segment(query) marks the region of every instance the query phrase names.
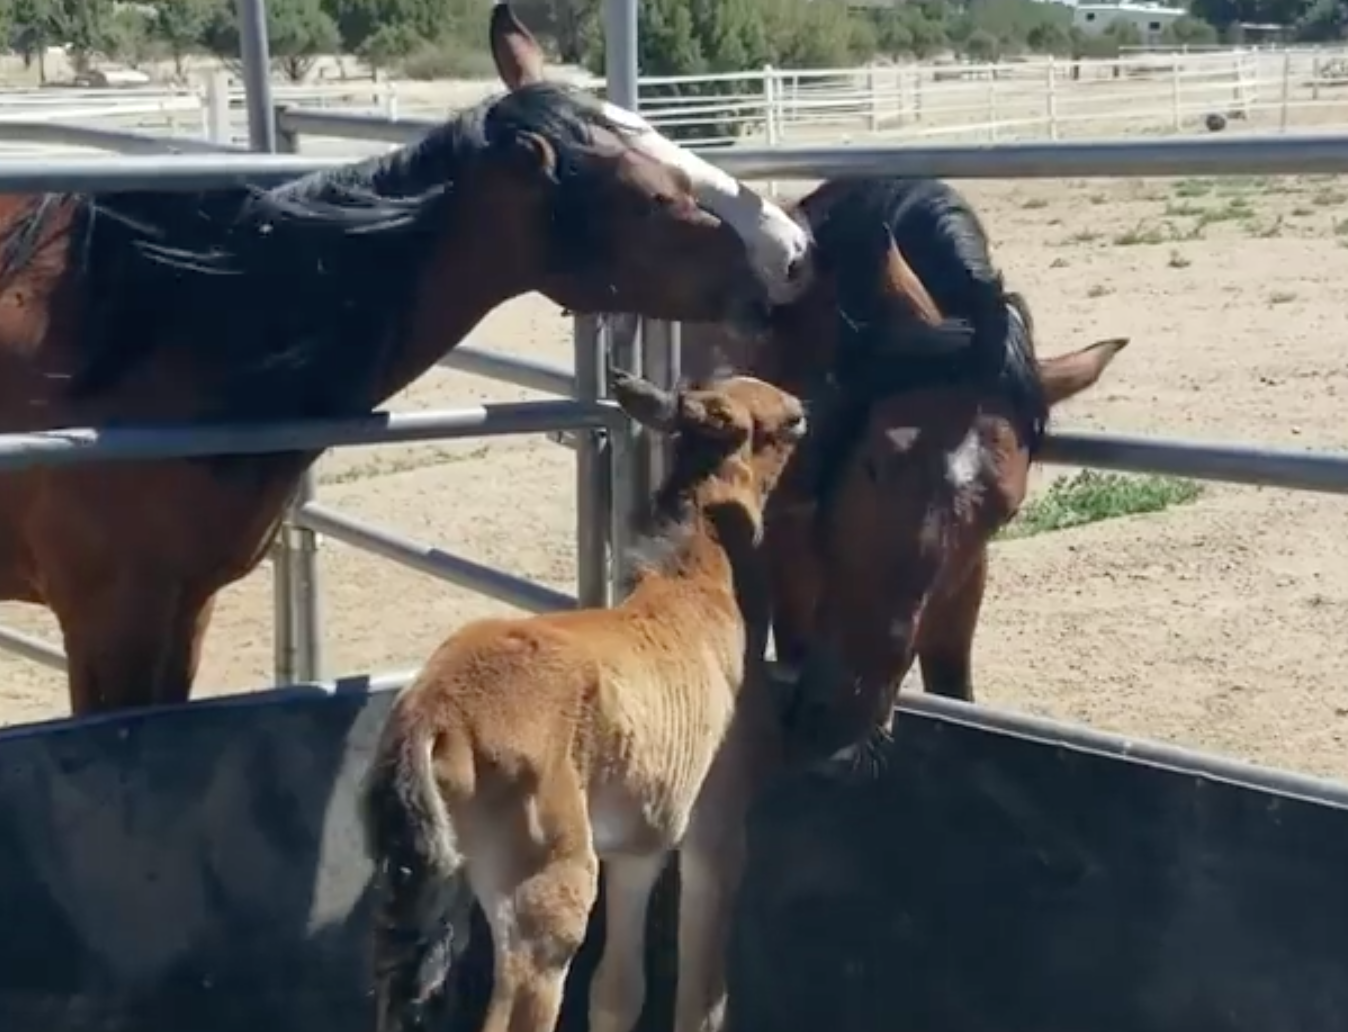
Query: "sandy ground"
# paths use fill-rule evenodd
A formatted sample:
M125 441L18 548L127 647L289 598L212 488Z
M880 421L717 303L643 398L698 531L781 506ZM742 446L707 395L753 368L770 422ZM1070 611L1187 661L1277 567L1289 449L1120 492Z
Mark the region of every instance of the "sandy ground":
M1348 777L1348 686L1339 674L1348 609L1348 550L1343 503L1335 498L1213 485L1190 506L998 545L977 652L977 676L983 701L1310 772ZM1348 290L1348 177L1226 180L1109 180L966 184L995 237L996 252L1011 284L1029 295L1047 354L1102 336L1126 334L1134 340L1099 388L1063 407L1058 426L1309 447L1348 448L1348 373L1342 333ZM499 438L487 441L346 451L321 460L322 501L422 540L569 591L574 585L574 481L572 453L540 438ZM322 550L328 675L414 666L461 621L506 608L330 542ZM224 592L207 644L198 695L248 690L271 682L271 584L267 567ZM472 338L473 343L568 364L570 323L546 300L530 295L496 311ZM61 675L1 654L0 724L61 716L67 705ZM497 383L436 370L389 404L406 411L538 397ZM34 607L0 603L0 621L55 639L52 620Z

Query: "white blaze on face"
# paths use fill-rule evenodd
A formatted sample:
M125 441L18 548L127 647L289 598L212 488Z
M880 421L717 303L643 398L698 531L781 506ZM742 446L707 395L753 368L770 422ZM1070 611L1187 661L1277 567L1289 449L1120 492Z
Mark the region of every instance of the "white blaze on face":
M970 429L955 449L946 455L946 472L947 480L954 489L961 490L974 484L983 472L985 456L982 440L976 429Z
M810 280L808 261L812 245L809 234L783 210L753 191L748 186L662 135L638 114L605 102L605 114L616 124L633 131L638 148L660 163L681 169L690 179L699 206L715 215L734 229L744 242L757 272L771 300L779 304L796 299Z

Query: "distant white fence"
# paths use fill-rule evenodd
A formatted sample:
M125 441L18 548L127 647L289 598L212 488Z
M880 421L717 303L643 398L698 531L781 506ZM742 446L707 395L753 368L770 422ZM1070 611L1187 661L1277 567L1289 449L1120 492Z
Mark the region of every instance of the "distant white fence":
M707 76L644 77L639 84L642 111L659 127L695 133L704 144L801 144L874 137L1009 140L1177 132L1199 129L1212 114L1267 129L1348 124L1348 47L1304 49L1238 48L1209 52L1133 54L1117 60L1032 58L991 64L898 64L822 70L763 69ZM5 121L66 121L201 136L219 143L243 142L243 92L221 76L195 89L51 89L0 92L0 143ZM330 85L274 87L277 102L304 108L355 110L389 116L440 116L446 105L429 99L425 88L399 90L397 83L354 82ZM466 99L491 91L492 84L462 84ZM598 89L600 80L581 80Z
M992 64L915 64L804 71L771 68L712 76L652 77L641 79L641 109L661 128L694 127L710 134L712 143L749 139L770 144L816 142L849 133L857 136L924 137L943 135L997 139L1114 135L1132 131L1184 131L1214 113L1238 120L1258 120L1285 128L1299 124L1348 123L1348 48L1332 50L1318 48L1134 55L1115 60L1037 58ZM718 92L700 96L668 96L669 86L711 86Z

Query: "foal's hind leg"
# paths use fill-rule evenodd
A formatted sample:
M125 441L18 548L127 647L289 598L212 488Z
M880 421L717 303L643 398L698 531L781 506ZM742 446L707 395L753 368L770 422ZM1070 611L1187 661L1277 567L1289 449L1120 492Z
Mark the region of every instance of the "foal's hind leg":
M52 591L50 601L62 628L68 660L72 712L78 715L134 707L187 701L198 668L201 643L213 609L213 598L174 582L136 581L98 585L91 590Z
M645 999L645 934L650 898L664 867L666 854L658 853L652 856L622 856L609 859L604 864L606 904L605 938L602 958L590 984L589 1032L631 1032L640 1017Z
M986 584L987 558L983 552L955 586L933 598L923 613L917 645L924 688L929 693L968 702L974 702L972 675L972 650Z
M567 772L564 786L546 780L543 794L519 797L479 815L475 823L481 830L470 852L469 872L474 891L491 927L494 951L494 987L482 1032L553 1032L560 1012L564 983L571 963L582 944L598 889L598 860L593 850L584 797L573 772Z

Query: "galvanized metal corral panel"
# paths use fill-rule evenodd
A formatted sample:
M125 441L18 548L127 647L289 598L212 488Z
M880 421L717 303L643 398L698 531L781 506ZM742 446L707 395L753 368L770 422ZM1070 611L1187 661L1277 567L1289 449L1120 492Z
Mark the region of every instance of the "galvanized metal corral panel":
M350 1015L364 1007L355 927L368 875L354 814L354 788L387 701L297 691L202 703L156 713L18 728L0 735L0 1027L9 1032L217 1032L359 1028Z
M851 780L810 773L780 784L762 800L750 824L751 854L733 952L732 1023L735 1032L1336 1032L1348 1029L1348 814L1344 787L1267 772L1248 778L1230 764L1199 770L1208 759L1174 750L1148 749L1168 765L1126 757L1136 743L1059 728L1015 726L1003 715L945 704L966 722L901 711L894 741L879 754L879 770Z
M1283 779L1272 790L1105 754L1099 735L1090 749L908 712L878 776L849 784L813 775L790 779L764 799L751 828L752 863L733 960L733 1032L1271 1032L1337 1032L1348 1027L1348 810L1309 783ZM0 734L0 1029L4 1032L368 1032L371 1020L365 975L367 866L355 817L355 793L390 693L335 695L294 691L197 704L159 713L24 728ZM649 1017L642 1029L667 1028L672 986L673 886L668 883L655 908ZM487 987L487 936L479 923L463 973L468 977L455 1030L474 1029ZM563 1030L581 1030L594 936L573 974Z
M0 732L0 1029L4 1032L369 1032L373 1020L366 975L369 867L355 813L356 789L393 693L331 695L300 689L212 701L135 715L46 724ZM464 968L456 1029L472 1029L489 989L489 937L479 922ZM663 974L653 974L654 1011L668 1011L672 976L666 956ZM578 1028L586 994L572 993L563 1028ZM576 964L572 980L587 980L593 965L593 943ZM672 899L667 891L653 910L668 915Z

